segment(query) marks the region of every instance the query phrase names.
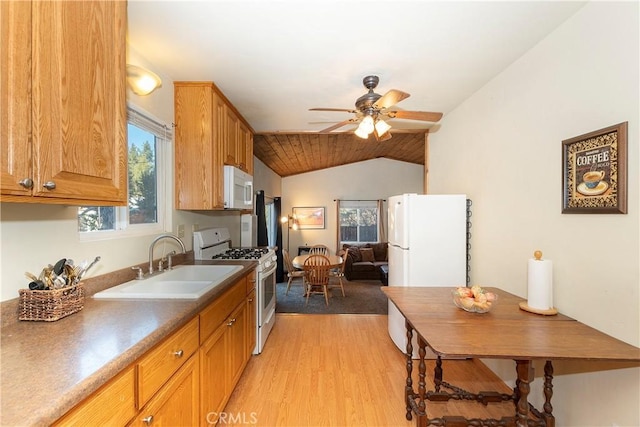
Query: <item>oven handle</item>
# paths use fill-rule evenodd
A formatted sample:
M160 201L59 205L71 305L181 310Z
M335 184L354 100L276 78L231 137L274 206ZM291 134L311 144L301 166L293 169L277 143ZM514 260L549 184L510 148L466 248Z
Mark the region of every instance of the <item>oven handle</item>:
M277 262L273 262L273 265L268 268L268 270L264 270L259 273L260 274L263 276L267 276L276 271L277 267Z

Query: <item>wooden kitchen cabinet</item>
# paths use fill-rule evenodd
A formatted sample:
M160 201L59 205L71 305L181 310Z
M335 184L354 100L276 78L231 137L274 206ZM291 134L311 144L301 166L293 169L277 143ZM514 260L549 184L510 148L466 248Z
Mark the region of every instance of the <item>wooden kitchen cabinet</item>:
M69 426L100 425L207 426L214 424L217 413L222 411L240 378L255 345L255 271L239 280L192 319L155 346L131 365L57 421L55 426Z
M222 135L224 115L224 102L220 98L211 83L175 82L174 87L175 119L175 209L209 210L224 209L223 176L223 164Z
M237 163L238 167L253 176L253 136L248 127L241 122L239 122L238 126Z
M253 136L250 128L218 88L211 82L174 82L175 121L176 125L175 143L175 198L176 209L201 210L209 210L224 209L223 177L225 164L236 166L250 173L253 173ZM238 147L242 139L242 148Z
M224 164L236 166L238 165L238 152L239 120L235 112L232 108L225 106L225 116L223 140L224 154Z
M257 333L256 329L258 313L256 294L256 277L257 273L255 271L247 277L247 322L246 357L250 359L253 352L253 350L256 346Z
M125 58L126 2L99 1L85 2L42 2L2 1L0 5L1 27L0 42L7 54L2 54L0 80L0 96L1 108L0 123L2 158L0 172L0 201L81 205L126 205L127 199Z
M220 305L215 302L201 312L201 324L211 328L215 325L216 329L208 334L201 328L201 337L204 341L200 349L201 379L201 425L204 426L215 420L215 414L222 412L251 355L253 348L247 352L249 339L255 343L255 338L250 338L248 334L251 328L255 336L255 322L252 329L249 323L255 315L251 316L249 299L255 300L255 290L247 296L247 277L240 281L221 298L227 297L227 301L234 300L237 304L229 314L229 306L225 305L226 310L222 310ZM217 317L221 314L227 314L222 321L212 322L214 312ZM238 295L242 295L242 299L238 300Z
M135 396L135 376L134 367L129 367L106 385L101 388L91 397L68 413L54 424L54 426L85 426L124 425L132 419L136 413Z
M189 359L170 379L139 413L129 426L152 426L156 427L167 426L196 426L200 415L199 406L199 392L200 388L199 371L199 359L197 354Z
M144 406L151 398L184 362L187 359L196 352L199 346L199 319L197 316L144 356L141 359L137 364L137 373L138 407Z

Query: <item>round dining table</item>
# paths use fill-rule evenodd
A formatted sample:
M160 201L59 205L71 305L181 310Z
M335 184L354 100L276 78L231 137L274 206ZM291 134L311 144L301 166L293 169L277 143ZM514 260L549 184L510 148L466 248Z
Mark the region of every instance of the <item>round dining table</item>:
M299 255L295 257L292 261L294 267L299 269L303 269L305 261L310 255L308 253L303 255ZM328 256L331 267L335 267L339 266L342 262L342 258L337 255L330 255Z

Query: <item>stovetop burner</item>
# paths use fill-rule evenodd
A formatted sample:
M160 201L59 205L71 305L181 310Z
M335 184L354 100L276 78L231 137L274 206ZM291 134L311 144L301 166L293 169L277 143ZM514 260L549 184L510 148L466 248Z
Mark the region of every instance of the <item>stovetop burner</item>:
M265 248L231 248L222 253L214 255L211 259L259 259L265 254L269 252L269 249Z

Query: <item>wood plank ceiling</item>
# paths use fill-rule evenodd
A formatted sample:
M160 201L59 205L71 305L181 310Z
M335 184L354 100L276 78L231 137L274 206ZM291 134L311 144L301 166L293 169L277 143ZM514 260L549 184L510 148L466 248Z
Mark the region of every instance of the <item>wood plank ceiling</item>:
M306 133L259 133L254 135L254 154L257 158L281 177L285 177L312 171L378 158L385 158L425 165L425 141L428 134L423 130L416 133L400 133L394 132L392 138L386 141L377 141L372 137L365 141L352 133L332 133L328 134Z

